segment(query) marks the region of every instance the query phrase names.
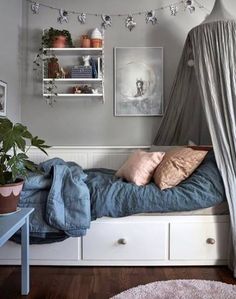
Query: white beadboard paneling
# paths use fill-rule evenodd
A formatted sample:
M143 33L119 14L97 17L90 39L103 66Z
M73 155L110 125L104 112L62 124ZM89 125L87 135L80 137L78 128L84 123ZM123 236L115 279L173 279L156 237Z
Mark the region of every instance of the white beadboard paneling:
M66 161L73 161L77 163L84 168L101 168L118 169L124 162L133 151L138 149L149 150L150 147L146 146L132 147L125 146L113 147L105 146L103 147L53 147L47 150L49 156L47 156L36 148L31 148L28 153L30 158L35 162L39 163L46 160L51 158L58 157Z
M88 168L100 168L117 169L123 164L125 160L129 157L130 153L131 152L127 152L128 153L109 153L103 154L105 153L90 153L89 155L89 159Z

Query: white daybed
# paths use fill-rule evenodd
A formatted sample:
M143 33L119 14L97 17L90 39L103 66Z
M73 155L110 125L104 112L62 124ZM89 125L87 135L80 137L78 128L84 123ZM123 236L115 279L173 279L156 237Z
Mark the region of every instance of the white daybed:
M229 215L216 215L215 209L206 209L193 213L172 213L167 215L153 214L145 214L119 218L102 218L93 222L85 237L81 238L70 238L62 242L40 245L30 245L30 259L32 265L55 265L88 266L103 265L116 266L120 265L141 266L159 266L208 265L227 265L229 229ZM84 168L100 167L117 169L136 147L53 147L48 151L49 157L44 156L33 148L29 155L36 163L48 158L59 157L67 161L72 160L78 163ZM0 249L0 265L20 264L20 245L9 242ZM216 213L222 213L222 206ZM147 147L137 147L147 149Z

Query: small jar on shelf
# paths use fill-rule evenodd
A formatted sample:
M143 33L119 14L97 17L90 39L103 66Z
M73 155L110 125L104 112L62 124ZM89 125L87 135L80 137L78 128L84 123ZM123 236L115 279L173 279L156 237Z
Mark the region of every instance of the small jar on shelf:
M84 48L90 48L91 46L91 41L88 35L82 35L81 42L81 47Z

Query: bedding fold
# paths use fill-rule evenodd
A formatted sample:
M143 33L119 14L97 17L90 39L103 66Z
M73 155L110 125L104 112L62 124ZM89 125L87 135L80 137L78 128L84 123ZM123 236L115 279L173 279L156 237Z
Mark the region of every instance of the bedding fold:
M19 207L33 207L35 210L30 218L30 236L38 243L40 239L44 240L49 238L53 241L60 240L64 237L68 236L75 237L86 235L86 231L90 226L90 195L89 190L85 182L87 176L83 171L81 167L75 163L71 162L66 162L58 158L54 158L40 164L41 174L30 173L24 185L19 204Z

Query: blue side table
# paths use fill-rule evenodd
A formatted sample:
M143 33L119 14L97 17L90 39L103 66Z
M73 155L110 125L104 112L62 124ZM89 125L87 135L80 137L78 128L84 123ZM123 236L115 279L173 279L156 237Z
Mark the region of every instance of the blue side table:
M13 214L0 217L0 247L5 244L5 242L11 238L13 234L21 228L21 294L26 296L29 292L29 215L35 210L32 208L21 208L21 210Z

